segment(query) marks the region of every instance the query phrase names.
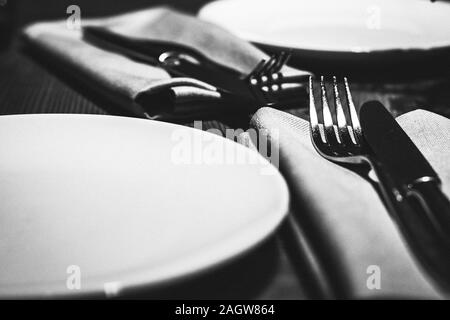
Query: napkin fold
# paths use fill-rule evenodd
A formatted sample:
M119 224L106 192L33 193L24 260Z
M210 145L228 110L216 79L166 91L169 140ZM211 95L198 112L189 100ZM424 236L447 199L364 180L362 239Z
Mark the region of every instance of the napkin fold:
M23 30L24 36L31 48L42 57L88 86L102 97L137 116L163 120L190 119L198 119L204 116L227 110L239 111L239 106L224 100L219 92L212 85L190 78L173 78L164 70L158 67L132 60L119 52L106 49L83 38L83 31L69 28L66 21L34 23ZM267 59L267 55L251 44L210 23L165 7L157 7L100 19L82 19L82 26L97 27L125 38L129 41L156 42L187 47L199 52L216 62L242 73L248 73L263 59ZM289 74L307 74L287 67L282 71Z
M285 112L269 108L262 108L252 117L251 126L268 134L273 146L279 146L279 167L288 182L292 196L295 218L303 227L317 258L330 277L347 297L360 299L385 298L443 298L447 293L443 293L417 262L409 250L375 190L369 181L352 171L322 158L315 150L310 139L308 122ZM450 169L447 162L450 157L450 120L430 112L417 110L400 116L397 120L425 156L442 179L444 193L450 197ZM239 139L255 147L251 138L247 135ZM375 277L380 276L378 285Z

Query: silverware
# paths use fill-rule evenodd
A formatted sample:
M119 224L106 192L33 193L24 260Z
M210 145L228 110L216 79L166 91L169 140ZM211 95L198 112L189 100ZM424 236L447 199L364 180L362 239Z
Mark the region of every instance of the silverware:
M374 162L365 142L357 114L350 91L347 78L344 78L345 94L348 102L347 106L350 116L351 122L347 121L344 111L344 107L341 100L338 87L337 78L333 76L333 90L335 102L337 123L334 122L328 100L324 77L322 76L320 82L320 95L322 106L323 122L319 123L318 113L316 106L313 88L313 79L311 76L309 85L310 93L310 124L312 141L315 148L323 157L335 162L356 164L365 163L371 164Z
M83 27L84 38L98 45L107 46L109 50L113 50L137 60L159 66L174 76L194 78L216 87L224 96L248 106L252 110L265 106L290 108L289 107L298 105L300 101L306 99L306 91L298 90L304 88L308 75L293 76L287 77L280 71L286 64L291 54L284 52L272 56L267 60L263 60L248 74L242 74L228 67L220 65L209 59L193 49L176 45L158 42L133 40L113 33L104 28L98 27Z
M401 188L399 191L402 197L414 197L422 207L428 218L436 230L449 245L450 243L450 203L447 197L443 193L441 189L441 180L429 163L408 136L382 104L376 101L372 101L365 104L361 107L360 114L361 123L364 128L364 137L377 158L382 162Z
M391 175L383 163L376 156L368 144L363 134L364 127L361 126L351 94L348 79L344 78L343 85L339 86L335 76L332 80L332 89L334 100L336 122L333 116L327 96L327 89L324 77L320 77L320 90L314 91L313 79L311 76L309 85L310 97L310 125L311 137L314 147L320 155L329 160L341 164L364 165L372 169L378 180L376 184L379 188L384 202L388 210L399 226L412 252L420 262L436 280L437 285L450 289L450 258L448 245L423 212L423 208L419 206L409 198L403 196L402 189L395 177ZM315 101L315 94L320 97L322 109L322 119L319 119L318 105ZM350 121L348 121L343 108L348 110Z
M245 82L247 82L251 89L255 98L261 103L266 106L277 107L277 104L283 103L285 104L294 105L298 102L300 92L299 88L303 88L308 76L287 76L282 73L282 69L287 63L291 56L291 53L282 51L278 54L272 55L268 61L262 60L249 75L244 78Z
M213 85L220 90L236 97L253 105L258 108L263 106L280 107L286 107L298 105L300 99L305 97L300 94L300 88L304 88L305 80L305 76L298 76L288 77L284 76L281 70L285 65L291 55L285 52L270 56L269 60L263 60L247 75L240 75L214 63L200 56L176 51L170 51L164 52L158 58L160 66L173 74L184 77L191 77Z

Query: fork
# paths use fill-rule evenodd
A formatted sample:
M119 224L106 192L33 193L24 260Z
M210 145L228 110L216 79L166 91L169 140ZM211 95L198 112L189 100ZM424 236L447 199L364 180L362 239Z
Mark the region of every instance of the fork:
M248 108L252 111L263 106L282 107L296 106L306 98L306 93L300 94L299 88L305 87L310 73L304 72L300 75L284 76L282 70L291 56L290 52L281 52L259 62L253 70L247 74L235 70L230 66L225 66L214 61L192 48L158 41L135 41L114 33L102 27L90 26L83 28L83 36L87 41L111 51L117 52L140 62L159 66L174 76L199 80L214 87L221 93L223 98L241 107ZM201 84L190 82L195 87Z
M267 60L262 60L245 78L249 85L254 97L258 100L261 105L275 107L282 104L286 105L298 103L299 93L298 89L304 86L305 81L309 75L304 75L286 76L281 72L282 68L286 65L291 56L291 52L282 51L282 52L273 55Z
M230 95L255 104L257 108L264 106L279 107L288 107L298 105L299 100L305 98L300 95L298 89L304 87L309 74L285 76L282 71L291 56L290 52L283 51L273 55L268 60L262 59L249 74L239 75L234 71L218 64L198 54L176 51L166 51L158 56L158 63L163 67L172 71L180 76L193 77L211 84L226 93ZM184 68L180 68L183 64Z
M316 91L320 97L322 109L322 121L319 121L319 113L314 94L313 76L309 78L310 114L310 129L313 146L321 156L333 162L342 164L361 165L368 165L375 173L382 198L388 210L397 222L408 244L423 266L429 269L430 273L437 278L440 285L450 289L450 261L447 248L430 222L424 219L422 214L417 214L420 208L401 194L399 186L396 186L393 180L384 169L382 164L375 158L365 140L351 93L347 77L343 78L344 93L346 104L342 101L341 94L336 76L332 76L332 87L335 109L336 121L333 120L332 111L327 96L327 88L324 77L320 76L320 92ZM350 121L348 121L343 108L348 110Z
M306 98L300 94L299 88L304 88L309 74L285 76L282 71L282 69L290 58L291 54L284 51L273 55L268 60L262 59L250 73L246 74L242 74L236 71L218 64L203 56L195 52L191 52L180 50L164 51L157 56L157 64L171 73L179 77L189 77L197 79L214 86L222 93L224 97L237 102L242 102L257 108L264 106L279 107L287 108L298 105L299 101Z

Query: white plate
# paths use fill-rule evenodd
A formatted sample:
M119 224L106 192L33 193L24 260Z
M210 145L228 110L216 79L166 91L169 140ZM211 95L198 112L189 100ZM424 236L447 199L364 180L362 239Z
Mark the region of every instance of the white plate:
M287 212L288 194L285 182L276 169L255 152L220 136L194 129L165 123L120 117L85 115L18 115L0 117L0 258L0 298L55 297L95 294L117 295L141 287L150 286L199 271L227 260L257 244L276 228ZM225 158L220 149L239 154L241 158Z
M287 47L305 50L336 52L366 52L392 50L419 49L428 49L450 46L450 4L443 2L432 3L428 1L410 0L292 0L220 0L206 5L198 14L201 18L223 26L239 36L254 42L279 47Z

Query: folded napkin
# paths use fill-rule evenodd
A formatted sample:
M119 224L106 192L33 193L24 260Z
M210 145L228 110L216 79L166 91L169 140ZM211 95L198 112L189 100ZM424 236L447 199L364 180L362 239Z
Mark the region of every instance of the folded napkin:
M215 88L203 82L188 78L172 78L164 69L130 59L118 52L105 49L85 39L82 30L74 30L67 27L66 21L36 23L24 29L25 38L37 53L82 82L116 105L138 116L166 120L189 118L197 119L205 115L232 109L236 112L238 107L223 100ZM101 19L82 19L82 27L93 26L133 41L155 41L187 47L199 52L216 62L242 73L248 73L263 59L268 59L264 53L249 43L214 25L164 7L158 7ZM307 74L287 67L282 71L289 74Z
M279 146L279 161L280 169L288 181L292 195L295 218L302 224L319 261L330 277L347 297L362 299L395 297L406 298L436 298L445 296L414 259L372 185L356 173L322 158L315 150L310 139L308 122L284 112L269 108L262 108L252 118L251 125L258 130L263 130L268 134L273 146ZM397 120L428 160L443 180L443 191L450 196L450 168L447 163L450 156L450 120L430 112L418 110L400 116ZM375 279L369 277L379 271L380 278L380 290L370 284ZM251 138L248 134L240 139L253 147Z

